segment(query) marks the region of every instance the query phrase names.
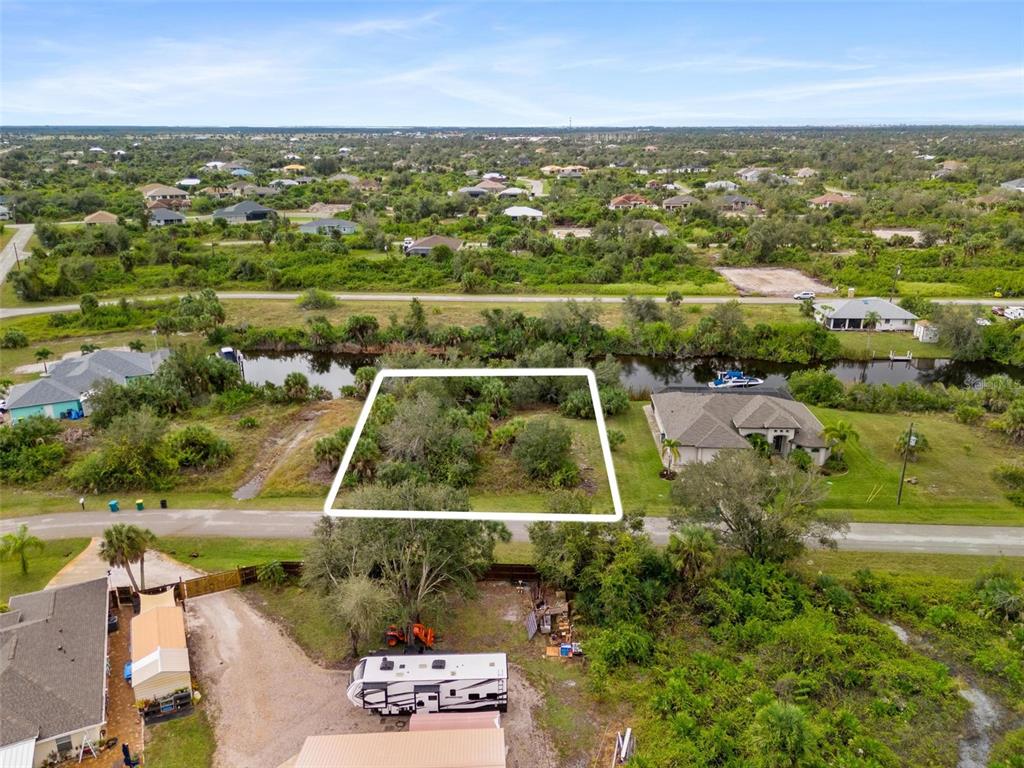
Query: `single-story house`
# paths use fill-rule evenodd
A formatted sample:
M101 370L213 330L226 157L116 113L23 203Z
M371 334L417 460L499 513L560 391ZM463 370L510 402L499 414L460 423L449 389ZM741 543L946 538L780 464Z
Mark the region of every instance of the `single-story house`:
M294 179L286 179L281 178L277 179L274 179L269 182L269 186L276 187L283 187L298 186L299 182Z
M875 313L880 317L873 330L882 331L911 331L919 317L889 301L875 297L856 299L838 299L825 303L814 304L815 318L831 330L864 330L868 327L864 319L871 313Z
M560 173L562 170L562 166L552 164L541 166L540 170L543 175L554 175Z
M332 234L336 232L342 235L347 235L354 234L357 229L356 223L344 219L326 218L302 223L299 227L300 232L307 234Z
M729 180L718 180L709 182L705 185L705 189L712 190L722 190L733 191L739 188L739 185Z
M786 456L797 447L808 452L816 465L823 465L829 454L828 442L822 436L823 427L814 415L801 403L779 396L734 392L698 392L668 391L651 395L651 415L658 431L658 451L662 452L665 439L679 441L678 454L666 450L662 456L670 468L696 462L709 462L721 449L750 449L747 435L762 434L775 453Z
M462 187L457 190L458 194L462 194L472 198L481 198L491 194L488 190L478 186L469 186L465 187Z
M165 226L185 223L186 219L184 215L177 211L162 207L154 207L149 212L149 224L152 226Z
M294 164L289 164L281 168L282 171L290 173L297 173L306 170L306 166L301 164L296 164L292 163Z
M762 176L771 172L772 168L762 167L747 167L736 172L736 175L746 182L756 182L760 180Z
M812 207L818 209L826 209L840 205L848 204L855 199L854 195L835 193L830 192L808 200L808 204Z
M440 246L446 246L454 252L458 251L462 248L464 241L460 239L438 235L432 235L417 240L413 242L404 249L406 254L413 255L429 255L434 248Z
M243 178L251 177L255 174L253 172L246 168L239 167L234 169L230 172L232 176Z
M1024 178L1018 178L1001 183L999 187L1014 191L1024 193Z
M914 324L913 333L914 337L923 343L938 343L939 339L939 330L937 326L925 319L921 319Z
M148 202L158 201L168 203L175 207L187 205L189 197L187 192L179 188L161 184L147 184L141 188L143 199Z
M194 187L199 185L202 183L201 179L194 177L188 177L177 181L176 184L179 187Z
M526 190L518 187L508 187L498 193L497 198L505 198L518 197L526 193Z
M634 209L640 207L652 207L652 202L644 196L633 193L627 193L616 197L611 200L608 206L609 210L623 210Z
M815 169L808 167L803 167L796 170L794 174L796 178L804 179L802 178L810 178L814 176L818 173Z
M642 234L651 235L659 237L667 236L670 232L669 228L662 223L652 219L633 219L625 222L624 227L626 231L638 232Z
M213 220L224 219L229 223L235 224L266 220L276 217L276 211L253 201L243 201L215 211L212 216Z
M550 229L550 234L557 239L563 240L569 237L580 238L590 238L592 234L592 229L588 227L558 227Z
M199 190L199 194L201 194L214 199L221 199L232 196L233 192L227 187L209 186Z
M748 209L756 206L756 202L747 196L730 194L718 198L717 203L724 210L736 212L742 212Z
M475 186L490 193L498 193L504 191L508 186L496 179L490 177L489 179L486 173L483 179Z
M178 694L188 694L178 697L186 707L191 701L192 685L185 627L185 618L183 608L175 604L173 590L168 590L157 597L157 604L147 607L131 619L131 683L137 707L144 710Z
M526 206L511 206L503 211L504 215L514 219L524 219L539 220L544 218L543 212L534 208Z
M56 757L75 759L85 741L98 746L106 721L108 580L104 578L11 597L8 611L0 614L0 691L4 703L0 707L0 766L7 768L38 768Z
M662 202L662 209L670 211L684 210L699 203L699 198L686 194L669 197Z
M70 413L79 416L88 414L88 398L83 396L100 380L109 379L121 384L134 379L153 375L171 353L165 348L152 352L140 352L102 349L82 356L61 360L49 365L47 374L33 381L13 386L6 400L13 422L39 413L54 418L60 418Z
M308 736L299 754L284 765L290 768L506 768L506 750L503 728L477 728L473 729L400 731Z
M118 224L118 218L115 214L102 210L100 210L86 216L82 221L87 225L99 225Z

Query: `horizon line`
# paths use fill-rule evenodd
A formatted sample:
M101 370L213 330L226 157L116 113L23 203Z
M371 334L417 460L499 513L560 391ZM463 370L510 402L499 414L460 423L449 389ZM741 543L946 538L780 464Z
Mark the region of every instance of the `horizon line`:
M243 129L248 130L320 130L343 131L372 130L522 130L576 132L599 130L732 130L756 128L762 129L857 128L936 128L943 127L1024 128L1024 122L986 122L926 121L918 122L751 123L691 124L573 125L530 125L500 124L491 125L453 124L367 124L361 125L293 124L264 125L254 124L186 124L136 123L108 124L72 123L30 123L0 124L0 132L15 129L57 129L92 128L117 129L169 128L179 130Z

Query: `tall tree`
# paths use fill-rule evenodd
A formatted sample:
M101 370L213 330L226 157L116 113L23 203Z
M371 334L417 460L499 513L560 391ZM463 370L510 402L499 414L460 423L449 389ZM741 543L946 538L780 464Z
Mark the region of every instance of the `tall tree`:
M44 367L44 373L48 372L46 361L52 356L53 352L47 348L43 347L35 350L35 359L38 361L43 363Z
M871 357L873 357L872 341L873 335L878 323L881 321L881 315L875 311L868 311L864 318L864 326L868 331L868 351Z
M364 575L352 575L342 580L332 594L332 607L335 614L348 631L350 639L353 658L357 657L361 646L378 631L382 630L395 604L394 596L382 582Z
M816 472L805 472L789 462L766 459L751 450L722 450L710 463L683 465L673 485L672 498L681 507L672 513L672 523L677 529L690 522L718 525L723 542L758 560L767 561L782 561L802 552L807 536L826 546L835 546L833 536L847 528L844 517L833 511L819 510L818 505L826 493L825 485Z
M29 534L27 524L21 524L15 532L5 534L0 541L0 559L19 558L22 576L28 573L28 554L29 550L43 551L44 542L34 535Z
M826 426L823 431L823 435L829 442L830 447L833 453L839 456L843 455L847 446L854 443L858 442L860 436L850 422L841 419Z

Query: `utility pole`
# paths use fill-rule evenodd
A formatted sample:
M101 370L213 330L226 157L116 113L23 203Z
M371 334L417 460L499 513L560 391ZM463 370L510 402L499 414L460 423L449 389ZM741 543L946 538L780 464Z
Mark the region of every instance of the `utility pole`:
M897 498L897 505L899 506L901 502L902 494L905 478L905 473L910 450L916 443L916 439L913 432L913 422L911 422L909 427L907 439L904 449L902 468L901 472Z
M20 271L20 258L19 256L16 242L12 239L11 243L13 247L16 260L17 267Z

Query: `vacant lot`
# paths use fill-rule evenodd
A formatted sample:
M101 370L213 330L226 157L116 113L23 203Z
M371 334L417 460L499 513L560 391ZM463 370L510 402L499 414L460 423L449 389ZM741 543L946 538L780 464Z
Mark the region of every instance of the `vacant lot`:
M825 505L848 510L857 521L967 524L1024 524L1024 510L1011 504L991 476L992 470L1001 463L1012 460L1018 453L1002 437L983 428L961 425L945 414L914 415L870 414L814 407L813 411L826 426L841 419L851 423L859 435L859 441L847 448L848 473L829 478L831 490ZM907 477L917 481L905 485L901 506L896 505L902 459L894 447L898 435L908 427L912 420L916 430L927 438L930 448L907 467Z
M47 585L51 578L84 549L89 542L87 538L45 540L42 551L30 550L28 554L28 573L22 575L17 557L0 561L0 605L5 605L11 596L41 590Z
M718 268L717 271L739 291L741 295L757 294L764 295L789 295L806 289L819 294L827 294L833 292L832 288L794 269L784 268Z

